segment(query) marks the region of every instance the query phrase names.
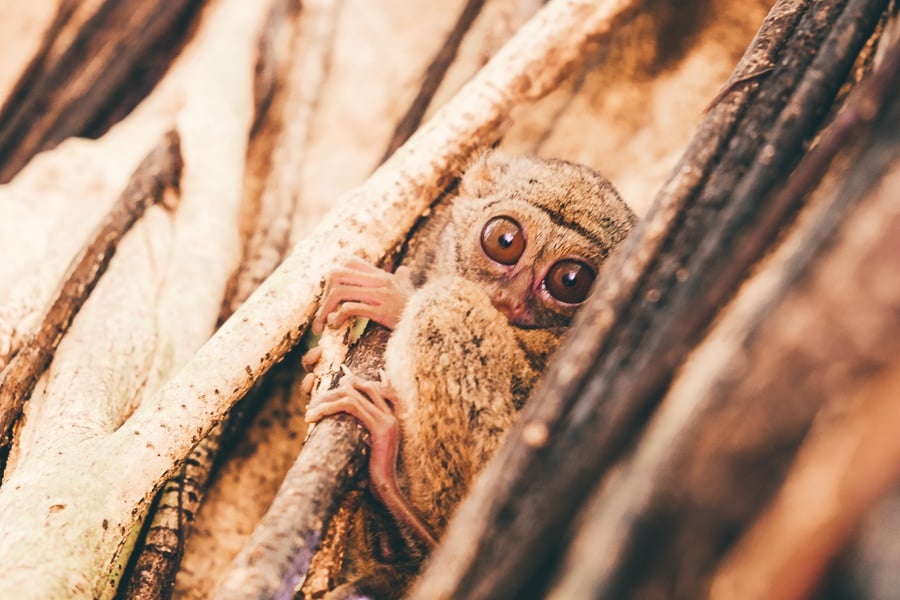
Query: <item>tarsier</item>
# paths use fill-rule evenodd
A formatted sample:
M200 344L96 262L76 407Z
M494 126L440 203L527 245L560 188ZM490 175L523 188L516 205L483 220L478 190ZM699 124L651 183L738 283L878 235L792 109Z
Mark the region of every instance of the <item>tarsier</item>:
M391 274L356 258L328 275L320 309L312 325L315 333L353 317L365 317L393 330L385 352L385 367L381 382L348 375L308 410L307 420L313 422L340 412L354 415L370 433L370 489L399 527L413 571L444 530L453 511L504 436L580 304L585 300L602 262L631 229L636 218L606 179L589 168L562 161L509 156L489 151L467 170L448 209L434 216L403 266ZM402 590L378 588L405 584L403 577L357 572L353 580L336 589L329 597L397 597ZM304 361L309 367L319 359L314 351Z

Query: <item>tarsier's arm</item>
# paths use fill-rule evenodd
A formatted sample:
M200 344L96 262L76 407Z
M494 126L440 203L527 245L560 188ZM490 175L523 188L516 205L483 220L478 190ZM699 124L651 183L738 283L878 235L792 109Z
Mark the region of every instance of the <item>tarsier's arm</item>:
M411 503L424 515L429 526L440 535L453 511L514 420L516 407L522 401L515 394L535 376L505 316L493 306L480 285L458 277L448 276L429 282L411 298L385 353L387 377L401 400L398 413L403 431L401 458L404 471L410 475L408 485Z

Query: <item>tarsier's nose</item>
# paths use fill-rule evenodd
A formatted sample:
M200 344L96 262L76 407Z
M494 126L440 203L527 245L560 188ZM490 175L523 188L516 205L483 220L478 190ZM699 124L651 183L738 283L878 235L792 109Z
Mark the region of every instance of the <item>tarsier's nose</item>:
M525 308L524 303L518 295L511 293L509 289L500 287L494 294L492 300L493 305L511 321L516 322L524 316Z

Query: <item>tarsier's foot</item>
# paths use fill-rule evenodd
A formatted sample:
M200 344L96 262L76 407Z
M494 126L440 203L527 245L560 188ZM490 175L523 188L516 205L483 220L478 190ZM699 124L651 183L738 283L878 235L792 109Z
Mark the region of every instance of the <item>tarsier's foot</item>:
M306 419L310 422L316 422L327 416L343 413L352 415L360 421L370 435L371 455L369 461L370 480L374 492L380 499L383 490L390 488L396 481L395 467L399 451L400 430L398 421L391 407L394 401L394 397L388 385L383 383L367 380L352 374L345 374L337 387L318 396L314 404L307 410Z
M409 280L408 269L402 267L394 273L389 273L372 265L354 256L328 274L320 308L312 323L312 332L319 335L326 325L338 327L351 317L361 317L370 319L390 329L394 328L399 320L404 307L413 290Z
M402 494L398 484L396 470L400 439L400 426L392 408L396 403L396 394L388 383L371 381L348 373L341 380L337 387L322 394L307 411L306 418L307 422L316 422L327 416L343 413L356 417L370 434L371 454L369 460L370 487L375 495L391 513L397 521L406 526L430 548L436 544L434 536Z

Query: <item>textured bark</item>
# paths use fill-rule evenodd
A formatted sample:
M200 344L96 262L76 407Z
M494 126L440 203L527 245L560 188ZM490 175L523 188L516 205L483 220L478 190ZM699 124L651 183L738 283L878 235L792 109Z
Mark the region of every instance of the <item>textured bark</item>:
M38 329L25 345L0 373L0 447L10 444L9 432L20 415L25 402L31 395L38 378L50 362L52 356L75 316L108 266L122 237L150 206L156 203L165 203L166 194L176 188L181 175L182 161L177 134L173 132L167 135L162 144L141 163L120 198L72 264L63 279L61 287L47 309Z
M896 364L900 351L900 281L895 268L900 227L895 193L900 171L900 103L893 92L900 83L900 47L893 48L871 80L862 85L838 120L838 125L807 158L829 151L841 129L865 130L876 120L838 192L816 209L816 224L807 230L788 274L795 278L772 315L765 314L766 330L748 336L756 347L781 348L782 356L757 361L761 365L754 385L765 385L772 407L756 401L752 411L771 414L777 404L806 404L791 411L802 429L811 425L802 418L804 410L823 406L780 491L760 519L739 541L713 582L713 597L805 597L814 592L827 566L848 539L861 515L892 487L900 475L896 437L892 429L900 383ZM791 423L775 428L741 434L754 441L719 458L731 465L779 465L779 456L770 450L774 446L784 453ZM732 467L736 483L729 494L745 493L754 486L744 469ZM748 415L747 423L762 423L761 417ZM798 379L797 372L820 374ZM842 281L836 286L833 278L840 272ZM762 372L767 364L779 366ZM816 180L808 176L806 186Z
M167 131L174 130L180 140L184 168L178 181L177 208L174 212L152 207L121 241L107 269L61 341L51 365L34 390L16 436L0 492L0 546L4 582L24 597L110 597L114 592L147 503L162 480L159 473L146 473L139 457L131 461L128 447L140 446L158 458L162 456L138 429L124 426L134 408L170 377L214 330L227 277L236 265L238 196L253 105L251 94L256 32L267 5L223 1L204 14L204 21L190 50L183 55L151 97L99 141L79 144L81 169L115 176L130 166L134 154L147 153L164 140ZM46 156L21 173L26 179L42 169L50 181L62 174ZM67 144L52 153L71 157L73 145ZM229 68L211 68L224 58ZM106 191L106 179L93 192Z
M222 314L223 321L243 302L286 254L296 197L291 175L301 163L284 146L297 147L295 139L302 139L297 130L308 122L301 113L309 108L302 102L297 102L297 85L309 84L306 63L300 63L299 76L287 77L291 55L296 49L296 5L288 0L275 4L261 33L255 85L256 114L255 133L248 149L248 171L258 171L266 180L258 187L245 182L243 204L256 207L254 217L258 225L245 241L244 257L226 292ZM133 599L171 597L177 573L194 519L204 501L213 470L223 445L228 445L236 432L245 426L250 407L269 386L261 386L223 423L216 426L192 451L174 478L164 486L151 511L150 520L136 548L123 589L124 596ZM286 98L279 96L274 100L279 83L284 80L293 85ZM286 126L299 113L301 118L293 120L293 127ZM268 159L272 153L277 153L277 159Z
M141 0L94 0L87 2L63 0L58 3L55 16L43 34L43 41L0 110L0 181L6 182L39 151L53 147L65 138L104 129L116 116L131 109L159 79L162 73L144 59L148 54L166 65L169 61L160 56L160 49L166 49L170 58L176 54L195 14L203 2L196 0L179 0L163 3Z
M775 492L814 419L824 419L808 444L770 512L735 550L737 555L717 578L711 594L716 597L803 597L811 591L840 538L826 528L813 535L815 520L830 515L835 528L844 527L894 480L889 453L881 456L889 463L856 468L841 485L840 500L825 501L837 486L824 483L840 478L848 454L869 452L874 457L890 448L871 423L885 408L876 398L852 409L848 397L880 371L887 369L900 348L896 341L899 292L889 256L896 251L894 212L889 197L897 149L887 150L883 142L895 136L894 115L884 115L851 168L839 160L843 178L838 189L814 200L795 230L726 313L684 369L633 454L589 504L553 597L659 594L688 598L708 594L708 581L722 557ZM896 73L887 78L877 76L857 94L775 198L803 198L817 186L826 167L839 150L854 156L877 114L869 109L883 105ZM600 570L587 557L601 547L612 555ZM867 447L855 444L866 425L872 434ZM875 331L863 325L868 318L881 324ZM656 552L660 548L678 548L678 553ZM804 512L798 504L812 504Z

